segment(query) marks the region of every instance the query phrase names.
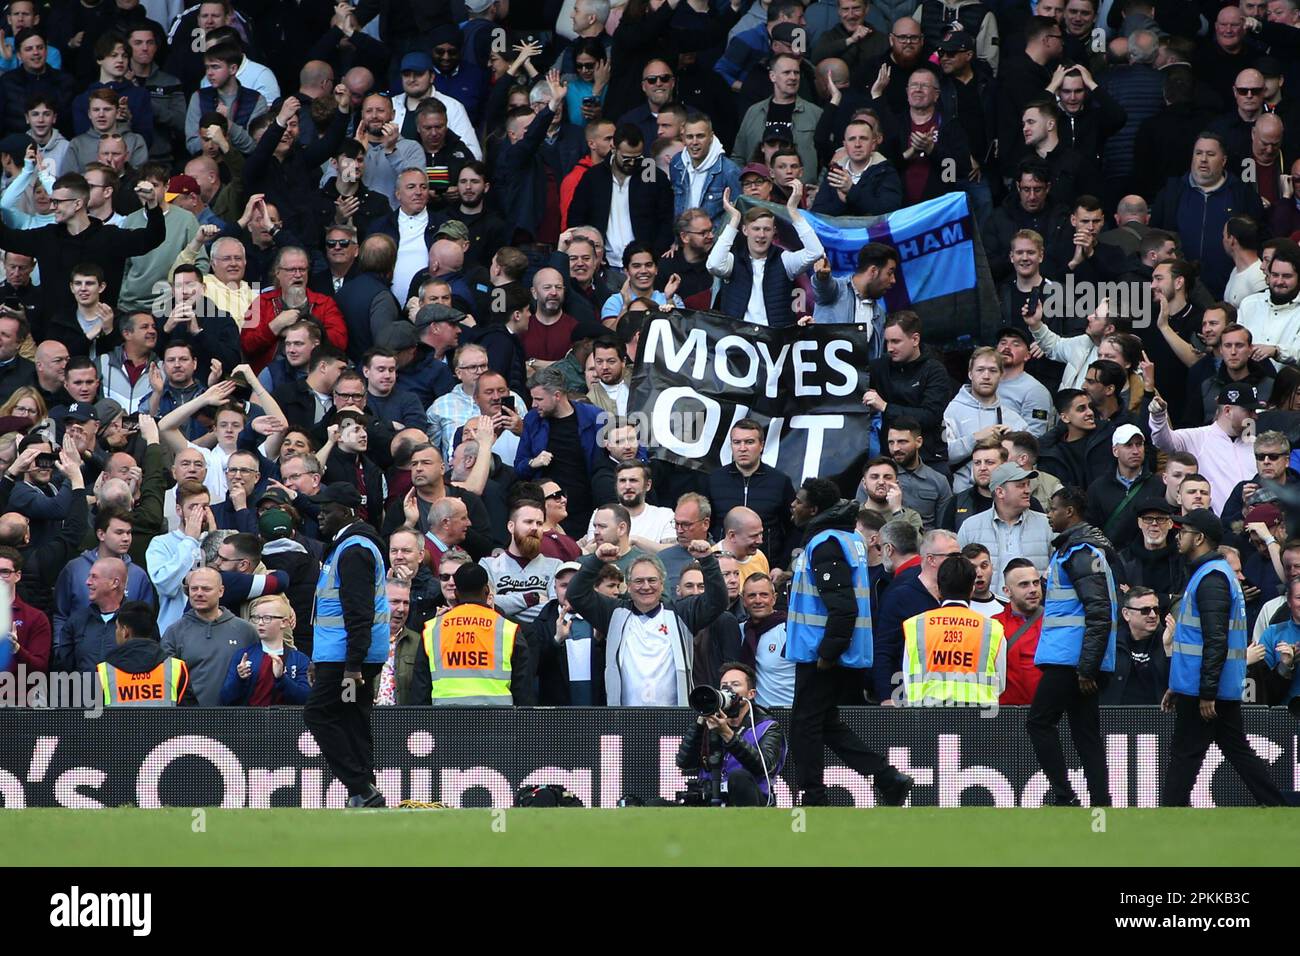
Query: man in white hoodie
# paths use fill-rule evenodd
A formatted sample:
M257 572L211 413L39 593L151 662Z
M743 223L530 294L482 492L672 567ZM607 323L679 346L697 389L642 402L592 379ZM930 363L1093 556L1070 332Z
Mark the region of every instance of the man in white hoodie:
M693 111L687 114L682 135L685 148L673 158L669 165L669 177L674 196L674 216L680 216L687 208L703 208L710 218L715 229L721 229L724 215L723 194L728 187L734 197L741 193L740 171L736 164L726 156L723 145L713 132L712 122L707 115Z
M993 347L980 347L973 352L968 365L969 383L963 386L944 411L944 425L949 464L952 469L954 494L971 487L971 456L976 442L991 437L1000 440L1006 433L1027 430L1027 424L1020 414L1000 402L997 389L1002 377L1003 356Z

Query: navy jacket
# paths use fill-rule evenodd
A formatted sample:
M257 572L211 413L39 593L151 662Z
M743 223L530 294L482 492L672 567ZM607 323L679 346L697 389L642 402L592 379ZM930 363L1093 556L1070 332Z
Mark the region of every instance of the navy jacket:
M1212 193L1206 194L1191 184L1190 174L1170 178L1151 206L1151 226L1177 232L1181 236L1185 258L1201 262L1201 279L1214 297L1221 296L1233 268L1233 261L1222 248L1222 232L1224 224L1233 215L1244 213L1259 222L1264 221L1262 204L1258 193L1232 172L1228 172L1226 182Z
M904 571L893 579L885 589L880 602L881 606L874 629L873 664L871 671L871 694L878 702L890 699L894 689L895 675L901 672L904 643L903 622L916 615L937 608L941 605L930 593L919 579L920 564Z
M628 202L633 238L649 245L657 257L672 245L673 196L668 177L650 162L642 169L631 174ZM604 232L609 220L613 187L613 173L607 161L591 167L577 184L568 213L569 225L590 225Z
M548 446L550 422L535 410L530 410L524 418L523 432L519 442L514 466L519 479L527 481L537 480L539 474L528 463ZM600 448L597 438L601 425L602 411L587 402L575 402L573 408L578 417L579 438L593 471Z
M233 657L220 694L221 705L247 705L265 653L260 640L249 645L240 657ZM274 682L272 704L299 705L305 704L310 688L307 677L310 659L299 650L286 646L283 653L284 673ZM246 655L252 671L248 678L239 678L238 671L240 659Z

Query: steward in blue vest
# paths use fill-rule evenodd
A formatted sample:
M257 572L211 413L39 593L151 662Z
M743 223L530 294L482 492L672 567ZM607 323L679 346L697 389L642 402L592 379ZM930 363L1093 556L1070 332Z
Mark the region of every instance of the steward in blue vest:
M737 706L729 713L698 717L682 740L676 758L676 765L680 770L699 771L700 780L711 781L711 773L707 768L706 744L710 755L722 754L721 773L725 782L725 803L729 806L750 806L771 805L771 783L784 764L786 753L784 734L775 719L755 702L757 675L751 667L737 661L722 664L721 686L737 695Z
M1048 564L1041 635L1034 659L1042 674L1027 716L1026 730L1038 760L1052 788L1047 801L1059 805L1081 805L1069 779L1057 724L1065 714L1069 716L1071 735L1081 761L1089 789L1091 806L1110 806L1106 756L1100 729L1099 693L1114 670L1118 606L1114 570L1120 560L1108 540L1097 529L1081 520L1087 505L1086 494L1077 487L1062 488L1050 498L1048 518L1056 534Z
M824 748L828 745L847 765L864 776L872 775L882 803L902 805L914 781L888 764L884 757L870 749L838 716L839 703L863 704L866 679L873 659L870 584L865 544L856 531L857 503L840 500L836 483L824 478L806 478L791 507L793 523L804 532L803 547L792 567L785 656L796 664L790 739L804 805L825 805Z
M1177 715L1161 806L1187 806L1210 743L1215 743L1260 805L1279 806L1285 801L1265 765L1246 740L1241 709L1243 699L1255 700L1246 694L1247 622L1243 592L1234 571L1218 551L1224 532L1219 518L1209 509L1198 509L1175 519L1179 551L1187 560L1191 575L1176 616L1168 690L1161 708Z
M384 807L385 799L375 786L371 716L374 684L389 654L389 606L386 594L386 573L383 542L371 526L356 519L362 498L357 486L339 481L324 487L310 500L319 507L319 529L330 550L322 563L313 610L313 651L314 681L303 712L304 722L313 735L332 772L347 787L349 807Z

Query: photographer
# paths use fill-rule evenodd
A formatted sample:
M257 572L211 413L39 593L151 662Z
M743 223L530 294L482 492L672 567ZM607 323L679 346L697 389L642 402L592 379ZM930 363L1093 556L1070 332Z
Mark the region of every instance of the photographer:
M754 670L741 662L724 663L719 691L711 695L722 708L711 714L701 714L682 740L676 758L676 766L682 770L698 770L701 781L712 781L712 773L706 767L721 754L722 793L728 806L772 805L771 781L785 763L786 747L783 732L775 720L754 702L757 680ZM705 696L701 686L691 696L693 706Z

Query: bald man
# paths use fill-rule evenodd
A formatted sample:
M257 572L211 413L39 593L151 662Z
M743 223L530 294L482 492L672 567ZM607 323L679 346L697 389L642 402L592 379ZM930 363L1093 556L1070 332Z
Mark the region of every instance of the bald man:
M1272 232L1276 235L1289 235L1294 214L1294 204L1291 196L1284 195L1280 176L1288 172L1281 154L1284 132L1284 122L1274 114L1261 114L1255 121L1250 133L1250 159L1254 167L1254 178L1245 180L1253 184L1265 206L1266 214L1273 222ZM1251 163L1243 163L1243 169Z
M419 143L401 137L399 125L394 121L393 102L387 97L373 92L361 101L361 115L358 129L367 148L362 181L367 188L389 198L391 208L398 209L396 194L397 179L402 170L413 168L424 168L424 152Z
M1232 90L1233 106L1211 123L1210 129L1224 137L1228 151L1229 171L1241 177L1243 169L1243 160L1251 156L1251 141L1253 125L1263 114L1265 84L1263 74L1255 69L1244 69L1237 74Z
M126 564L118 558L100 558L92 563L84 582L89 598L88 603L63 621L54 636L51 669L60 672L92 672L116 644L116 613L124 600L128 574Z
M220 572L214 568L202 567L191 571L186 580L186 591L190 606L181 618L166 629L161 642L164 653L182 659L189 669L191 686L199 706L219 706L221 688L232 661L258 639L257 632L250 623L235 616L220 604L224 589Z
M1115 228L1102 232L1098 237L1098 243L1114 246L1121 249L1127 256L1136 256L1142 240L1151 232L1150 222L1150 211L1146 201L1141 195L1131 194L1121 198L1114 214Z
M766 554L760 549L763 544L763 522L761 516L754 510L744 506L736 506L726 513L723 522L724 537L713 550L731 553L736 559L740 574L739 587L743 588L745 580L754 573L769 573L771 569Z

